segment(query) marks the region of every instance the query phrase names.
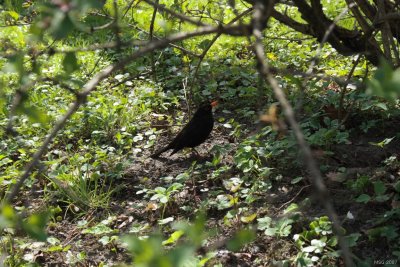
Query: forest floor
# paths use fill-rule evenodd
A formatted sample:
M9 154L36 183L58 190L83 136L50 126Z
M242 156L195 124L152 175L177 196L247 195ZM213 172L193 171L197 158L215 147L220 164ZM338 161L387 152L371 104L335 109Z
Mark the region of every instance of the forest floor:
M196 149L201 156L193 154L189 150L179 152L170 157L167 151L158 159L148 158L152 151L146 150L141 156L136 158L124 172L123 178L119 180L109 204L109 209L92 211L77 219L72 209L66 210L62 221L51 223L47 230L49 235L60 240L60 248L69 248L50 251L39 242L26 248L24 257L30 257L43 266L61 266L67 263L82 266L97 266L101 263L111 265L118 263L130 263L131 255L117 242L99 243L99 234L108 236L128 234L135 225L147 228L148 233L159 227L157 223L160 218L173 217L175 221L193 219L194 211L198 209L203 201L215 199L217 192L227 192L221 178L213 179L214 169L207 164L212 160L211 148L215 145L230 144L232 148L223 158L219 164L232 167L223 175L233 178L237 172L233 158L236 142L229 136L225 128L217 123L211 137ZM386 210L388 202L372 202L368 209L363 205L354 201L355 195L343 185L344 181L354 179L361 175L368 175L371 179L384 178L389 184L393 176L399 169L382 168L382 161L391 156L400 154L400 140L396 138L386 146L380 147L372 144L397 135L400 124L400 119L393 119L367 133L353 132L348 144L334 145L330 150L334 153L326 154L318 148L314 148L314 153L320 163L330 167L324 175L326 184L337 212L348 233L366 231L373 225L367 220ZM227 210L210 208L207 211L207 228L217 228L217 234L208 240L204 247L204 252L211 248L217 251L216 256L208 262L207 267L219 262L224 266L270 266L274 260L282 260L295 257L298 251L293 241L289 237L279 238L268 236L261 231L257 232L257 238L235 254L225 249L222 241L233 234L241 224L239 220L236 225L227 225L223 223ZM307 197L311 197L311 203L302 213L305 219L324 215L324 210L313 194L314 190L307 180L296 184L291 184L291 170L287 170L286 175L269 190L264 192L258 192L258 199L251 205L258 218L267 215L273 218L279 218L287 206L294 202L299 203ZM185 181L185 186L168 204L164 212L155 201L152 201L137 192L147 188L154 188L170 184L172 178L191 170L191 177ZM352 250L359 258L369 257L375 259L390 258L390 254L384 244L374 246L372 242L362 241ZM40 193L32 192L26 192L22 202L29 201L32 210L40 209L46 200L40 198ZM96 230L85 232L80 224L84 219L91 227L108 218L107 227L111 232ZM157 148L167 143L168 136L158 136ZM358 124L357 119L349 120L347 127ZM346 217L350 211L354 218L350 220ZM299 232L305 225L297 224ZM344 166L345 172L337 171ZM341 265L340 260L332 264Z

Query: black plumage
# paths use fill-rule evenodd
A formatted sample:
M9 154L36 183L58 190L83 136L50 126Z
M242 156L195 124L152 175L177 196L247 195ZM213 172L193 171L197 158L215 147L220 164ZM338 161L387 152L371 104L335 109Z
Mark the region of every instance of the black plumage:
M192 118L169 144L165 147L157 151L150 156L153 158L157 158L161 154L167 150L172 149L171 155L186 147L194 148L202 143L207 139L211 132L213 128L214 123L212 111L212 108L217 105L217 101L210 103L202 104L194 114Z

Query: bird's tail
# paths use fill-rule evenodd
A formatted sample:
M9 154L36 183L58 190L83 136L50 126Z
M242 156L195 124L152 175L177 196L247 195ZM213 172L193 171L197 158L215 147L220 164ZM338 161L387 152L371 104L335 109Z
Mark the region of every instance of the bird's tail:
M158 158L160 154L161 154L171 148L168 146L165 147L157 151L150 156L152 158Z

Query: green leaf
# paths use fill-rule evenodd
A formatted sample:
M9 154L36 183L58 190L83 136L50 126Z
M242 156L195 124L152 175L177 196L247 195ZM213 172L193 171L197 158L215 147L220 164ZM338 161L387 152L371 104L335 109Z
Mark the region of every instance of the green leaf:
M69 74L79 69L79 66L78 61L74 52L68 52L70 53L66 53L66 54L63 61L63 65L64 71L68 74Z
M51 245L55 245L60 244L60 240L54 237L48 237L47 240L47 242L51 244Z
M376 103L375 106L381 108L383 110L387 111L388 110L388 106L384 103Z
M400 94L400 69L393 71L392 67L385 61L383 61L378 68L375 73L373 78L367 83L367 93L374 95L380 96L393 103L399 98Z
M63 247L60 245L56 245L55 246L51 246L45 250L48 252L54 252L63 251Z
M327 241L327 245L331 247L335 247L338 243L338 239L337 236L334 236L328 239L330 240Z
M164 219L158 220L158 224L161 225L167 224L168 223L174 221L174 218L173 217L169 217Z
M269 217L262 217L264 218L259 218L257 219L258 223L258 228L256 229L260 230L264 230L270 227L271 223L272 223L272 219Z
M370 196L366 194L364 194L360 195L360 196L356 198L356 202L365 203L369 202L371 198Z
M284 214L286 214L298 211L299 209L299 208L298 204L294 203L292 203L285 209Z
M387 226L384 226L370 229L367 231L369 239L374 240L383 237L387 238L389 240L395 240L398 236L398 230L395 226L391 225Z
M250 223L251 222L257 217L257 213L254 213L248 216L243 216L240 218L242 222L246 223Z
M160 203L164 204L168 203L168 197L164 195L161 195L159 199Z
M53 9L53 17L51 22L51 26L49 27L49 31L55 39L62 39L66 37L75 27L68 14L61 11L57 9Z
M397 181L394 185L394 189L398 192L400 192L400 181Z
M266 229L264 233L265 235L270 236L275 236L277 234L278 230L277 228L273 227Z
M2 212L2 214L1 215L8 220L15 220L16 218L16 214L14 210L11 205L3 205L1 210Z
M304 248L303 247L302 251L308 253L310 253L316 250L318 248L314 246L308 246Z
M88 234L101 235L105 234L118 232L118 230L114 230L110 228L107 225L100 223L96 225L87 229L85 229L81 232L84 234Z
M278 231L279 229L279 236L284 236L282 237L289 236L291 233L292 225L286 225L286 224L282 227L283 226L279 227Z
M373 142L369 142L369 144L377 146L382 148L391 142L394 138L394 137L390 138L387 138L382 141L378 143Z
M377 181L373 183L374 189L375 194L379 196L379 195L383 195L385 193L386 189L386 188L385 184L381 181Z
M254 240L256 236L254 232L254 231L249 230L245 229L247 230L241 230L234 235L227 243L227 248L232 251L237 251L242 248L242 246Z
M0 230L1 230L5 228L12 227L14 226L14 223L17 219L17 217L15 212L11 205L3 205L2 207L1 205L0 224Z
M360 233L353 233L345 237L346 241L348 242L348 246L351 247L353 247L358 244L357 243L358 239L362 236L361 235Z
M383 195L377 195L375 198L376 201L379 202L385 202L390 199L391 196L389 194L385 194Z
M123 238L124 241L127 245L128 250L132 252L134 256L134 260L136 264L145 263L149 263L153 258L162 256L163 250L161 243L161 239L159 235L156 236L152 236L149 238L142 240L134 236L127 236Z
M11 17L14 21L18 21L19 17L19 14L17 12L13 11L8 11L4 13Z
M200 49L204 50L210 45L211 41L212 40L206 39L201 42L200 43L198 46Z
M43 212L43 213L34 214L30 216L26 220L22 222L22 228L32 237L40 241L46 241L47 237L47 235L45 231L45 227L47 223L48 218L48 214L47 212Z
M296 184L304 179L304 177L300 176L301 177L297 177L293 179L292 178L291 184Z
M36 107L35 106L31 106L30 103L27 102L27 100L22 100L22 102L18 105L16 110L18 115L19 114L27 115L30 121L34 123L40 122L41 123L46 123L48 120L48 118L46 114Z
M22 81L22 77L25 75L24 62L24 54L20 53L16 53L18 54L13 55L9 58L8 63L5 65L4 70L6 72L14 72L18 73L20 78L20 82Z
M184 233L184 231L180 230L173 232L168 239L162 242L163 245L166 245L174 243L179 240L179 239Z
M104 236L97 241L99 242L103 245L106 245L110 243L110 237L108 236Z

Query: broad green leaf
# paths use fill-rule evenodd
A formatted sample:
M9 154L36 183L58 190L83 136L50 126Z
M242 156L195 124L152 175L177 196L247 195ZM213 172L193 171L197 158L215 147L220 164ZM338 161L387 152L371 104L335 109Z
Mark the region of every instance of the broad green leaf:
M318 247L312 246L308 246L304 248L303 247L302 251L308 253L314 252L317 248Z
M400 181L397 181L394 185L394 189L398 192L400 192Z
M107 245L110 241L110 237L108 236L104 236L102 237L97 241L99 242L103 245Z
M258 218L257 220L258 224L258 228L256 229L260 230L264 230L270 227L271 223L272 223L272 219L269 217L264 217L262 218Z
M212 40L206 39L205 39L197 46L201 49L204 50L210 45L211 41Z
M96 225L87 229L85 229L81 232L84 234L88 234L101 235L111 233L115 233L119 231L115 229L112 229L104 224L100 223Z
M334 237L329 238L327 242L327 245L331 247L335 247L338 243L338 240L336 236L332 236Z
M75 28L73 23L68 15L68 13L65 13L59 10L55 9L53 15L53 16L50 28L49 26L49 31L55 39L62 39L69 35L70 32Z
M171 222L175 220L174 219L173 217L169 217L164 219L158 220L158 224L161 225L163 225Z
M374 191L377 196L382 195L385 193L387 188L386 188L385 184L381 181L377 181L373 183L374 189Z
M6 14L11 17L14 21L18 21L19 17L19 14L17 12L13 11L7 11Z
M55 246L51 246L45 250L48 252L54 252L63 251L63 247L60 245L56 245Z
M270 236L275 236L277 234L278 230L277 228L273 227L269 228L267 228L264 232L265 235Z
M17 72L20 78L20 82L22 81L22 77L25 75L24 60L24 55L21 53L16 53L16 54L9 57L8 63L5 65L4 70L4 71L9 72Z
M300 176L298 177L297 177L291 180L291 184L296 184L304 179L304 177Z
M285 209L284 214L289 214L287 213L295 212L299 210L299 208L298 204L294 203L292 203Z
M68 74L69 74L79 69L79 66L78 61L74 52L68 52L70 53L66 53L63 61L63 65L64 71Z
M360 196L356 198L356 202L365 203L369 202L371 198L370 196L366 194L364 194L360 195Z
M228 249L232 251L237 251L243 247L243 245L244 245L252 241L253 241L256 236L254 231L248 230L244 229L246 230L241 230L234 235L226 244Z
M27 115L27 116L31 122L35 123L39 122L42 123L46 123L48 120L48 118L46 114L36 107L31 105L28 102L28 100L23 100L23 102L18 105L17 108L17 114L23 115Z
M391 137L393 138L386 138L382 141L377 143L373 142L369 142L369 144L381 147L382 148L391 142L395 137Z
M47 223L48 219L48 215L47 211L42 213L34 214L30 216L26 220L22 222L22 228L32 237L40 241L46 241L47 239L47 235L45 231L45 227Z
M400 94L400 70L399 68L395 72L387 62L383 61L375 72L374 76L368 83L367 93L379 96L384 98L389 101L393 103L399 98Z
M163 245L167 245L169 244L176 243L176 241L178 241L180 237L184 234L184 231L180 230L173 232L168 239L162 242Z
M48 237L47 240L47 242L53 245L60 244L60 240L54 237Z
M247 223L249 223L253 221L257 216L257 215L258 214L254 213L248 216L243 216L240 218L242 222Z
M357 243L358 239L362 236L361 235L360 233L353 233L345 237L346 241L348 242L348 246L351 247L353 247L358 244Z

